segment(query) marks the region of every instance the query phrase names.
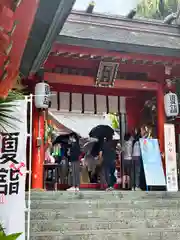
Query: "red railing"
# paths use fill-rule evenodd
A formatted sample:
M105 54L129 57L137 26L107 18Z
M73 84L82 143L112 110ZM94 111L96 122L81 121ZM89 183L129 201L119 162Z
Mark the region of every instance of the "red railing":
M9 91L13 86L19 74L19 68L21 60L24 50L35 15L37 8L38 8L39 0L1 0L0 5L0 97L6 97Z

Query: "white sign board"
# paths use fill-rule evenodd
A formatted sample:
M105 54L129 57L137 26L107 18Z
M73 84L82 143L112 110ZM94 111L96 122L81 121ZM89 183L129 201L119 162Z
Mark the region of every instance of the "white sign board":
M22 235L17 240L25 240L25 180L26 152L27 130L27 100L21 100L19 101L13 102L12 112L8 112L12 119L7 119L9 124L4 126L6 130L0 128L0 146L1 144L0 153L0 196L1 200L0 205L0 222L3 226L5 230L6 234L18 233L22 232Z
M167 93L164 97L164 104L165 112L167 117L174 117L178 115L179 113L179 109L178 98L176 94L171 92Z
M167 190L167 191L171 191L174 192L178 191L178 187L177 170L176 152L175 137L175 129L173 124L164 124L165 145L165 154L166 172Z

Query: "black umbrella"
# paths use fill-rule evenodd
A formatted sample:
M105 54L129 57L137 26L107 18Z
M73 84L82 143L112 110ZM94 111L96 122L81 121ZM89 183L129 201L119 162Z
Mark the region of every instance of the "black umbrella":
M54 145L57 144L63 144L61 143L67 144L69 140L70 134L66 134L64 135L60 135L57 137L56 138L53 142L52 144Z
M99 125L95 127L90 131L89 136L91 137L100 139L105 138L112 138L114 134L114 131L110 126L106 125Z
M53 142L53 145L58 144L68 144L69 143L69 139L72 135L76 140L78 143L79 141L79 136L74 132L73 132L69 134L60 135L57 137L56 138Z

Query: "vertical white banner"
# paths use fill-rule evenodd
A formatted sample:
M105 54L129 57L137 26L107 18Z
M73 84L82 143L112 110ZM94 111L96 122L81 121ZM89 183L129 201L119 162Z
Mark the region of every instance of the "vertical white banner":
M165 154L166 172L166 177L167 187L167 191L175 192L178 191L178 187L177 168L176 152L175 133L175 128L173 124L164 124L164 128L165 144Z
M4 124L5 129L0 129L0 136L1 134L0 142L1 149L0 156L0 197L4 200L0 202L0 222L3 226L6 234L19 233L23 233L17 240L25 240L25 181L26 159L27 130L27 100L20 100L12 103L14 107L11 107L12 112L8 112L12 119L6 119L9 124Z

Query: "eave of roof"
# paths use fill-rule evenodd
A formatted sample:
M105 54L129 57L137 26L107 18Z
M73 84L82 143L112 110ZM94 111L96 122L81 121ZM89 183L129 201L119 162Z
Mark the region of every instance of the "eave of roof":
M179 26L173 25L164 24L158 21L140 20L136 19L134 20L130 20L125 18L108 16L96 14L88 14L76 11L71 13L68 18L61 32L57 38L56 41L60 43L74 45L90 47L97 48L104 48L110 51L129 52L135 52L147 54L153 54L165 56L173 56L180 57L180 30Z
M38 71L44 62L48 55L52 45L58 34L61 30L69 14L70 13L75 2L75 0L55 0L51 1L47 0L40 0L40 4L38 9L36 15L34 22L24 53L21 63L20 71L24 76L28 76L30 73L34 73Z

